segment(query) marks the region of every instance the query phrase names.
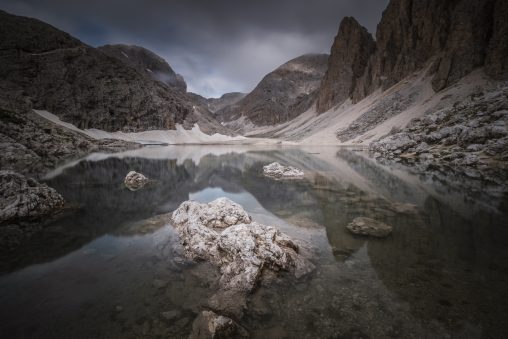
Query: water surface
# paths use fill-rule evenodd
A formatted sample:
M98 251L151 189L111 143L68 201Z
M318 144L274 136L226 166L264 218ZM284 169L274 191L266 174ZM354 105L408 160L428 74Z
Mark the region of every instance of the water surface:
M165 218L151 218L172 211L182 202L189 199L206 202L225 196L239 203L259 222L276 226L284 232L311 245L315 253L313 274L299 281L286 277L260 287L250 296L247 310L241 322L254 338L501 338L508 331L508 263L507 196L493 185L441 173L416 174L401 165L380 165L361 151L331 147L266 149L257 147L172 146L152 147L116 154L94 154L56 169L46 176L47 183L58 190L74 208L12 252L2 252L0 273L0 338L184 338L190 333L193 320L217 288L218 271L206 263L191 263L182 258L177 235ZM393 234L385 239L371 239L351 236L344 227L358 215L374 218L394 226ZM303 180L277 181L262 176L262 166L274 161L303 168L307 174ZM155 180L154 184L134 192L124 188L123 179L129 170L136 170Z

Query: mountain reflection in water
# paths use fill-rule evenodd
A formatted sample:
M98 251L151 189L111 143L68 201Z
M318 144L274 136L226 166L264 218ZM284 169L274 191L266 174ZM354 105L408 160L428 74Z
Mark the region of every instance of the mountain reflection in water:
M316 251L316 272L303 281L286 280L260 286L251 296L242 323L254 337L274 338L383 337L502 337L507 330L508 264L507 195L488 184L464 178L448 177L443 173L416 174L400 165L381 165L361 152L331 147L313 148L284 148L171 146L152 147L116 154L95 154L56 169L46 176L47 183L59 191L77 210L59 219L12 252L2 252L0 283L0 338L33 337L44 338L67 337L91 338L186 337L190 332L192 321L216 287L217 271L206 263L190 263L182 259L177 236L166 218L151 218L172 211L182 202L189 199L206 202L225 196L243 205L256 221L276 226L289 235L309 242ZM370 217L394 226L393 234L385 239L371 239L352 236L343 227L358 216ZM262 175L262 166L274 161L301 168L307 173L303 180L275 181ZM131 169L157 181L143 189L133 192L124 188L123 179ZM172 319L163 315L174 310Z

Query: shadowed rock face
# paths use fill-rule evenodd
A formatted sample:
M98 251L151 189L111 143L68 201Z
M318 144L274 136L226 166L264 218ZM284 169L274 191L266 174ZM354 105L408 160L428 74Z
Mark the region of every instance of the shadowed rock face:
M324 54L313 54L298 57L286 63L264 77L252 92L235 104L218 111L216 115L219 121L233 121L243 116L256 125L268 125L275 124L293 119L310 108L315 100L316 92L325 73L328 56Z
M185 93L187 86L182 76L176 73L165 60L151 51L139 46L131 45L117 44L115 45L105 45L97 48L106 54L119 60L153 79L164 83L171 87L178 89Z
M446 1L432 0L424 1L402 0L392 0L384 12L376 34L376 52L355 89L353 96L354 101L358 101L379 87L386 89L422 67L429 61L434 60L431 72L435 73L433 81L433 90L438 91L452 84L476 68L484 65L488 74L497 78L505 77L507 68L507 21L499 19L507 12L506 0L472 0Z
M451 85L475 69L484 66L487 74L496 79L504 79L508 74L508 25L505 19L508 14L508 3L503 0L428 0L424 1L404 0L391 0L377 28L375 43L367 31L351 18L345 18L340 26L339 32L332 47L328 70L323 80L317 104L318 111L323 112L349 98L356 103L379 88L385 90L416 71L430 65L429 73L433 75L432 85L435 91L439 91Z
M4 96L17 101L28 101L33 108L49 110L57 115L64 121L72 123L81 128L97 128L109 131L123 130L134 131L165 128L174 130L176 123L182 123L193 110L183 93L149 77L96 49L86 45L67 34L38 20L15 16L0 10L0 87Z
M332 107L343 102L350 97L355 87L357 80L363 73L371 55L375 50L375 43L370 33L363 27L353 17L347 17L342 20L330 54L327 71L322 81L317 101L317 111L321 113L326 111Z

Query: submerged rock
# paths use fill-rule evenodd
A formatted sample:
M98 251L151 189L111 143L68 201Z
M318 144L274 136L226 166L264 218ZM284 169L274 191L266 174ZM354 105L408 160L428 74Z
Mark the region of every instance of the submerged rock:
M45 216L59 210L64 204L64 200L62 196L52 188L40 183L35 180L12 171L0 170L0 222L8 221L18 219L33 219Z
M362 217L357 217L350 223L346 227L352 234L370 236L381 238L388 236L392 231L392 226L386 224L376 220L370 218Z
M231 319L225 316L219 315L212 311L202 311L195 320L192 327L192 332L188 339L201 339L224 338L229 338L243 334L239 330L239 326Z
M125 186L132 191L137 190L145 186L149 181L148 177L147 179L143 174L133 171L130 171L127 175L124 181Z
M297 168L290 166L284 166L278 163L279 162L275 162L270 164L263 167L263 172L265 175L277 178L296 178L304 176L304 172Z

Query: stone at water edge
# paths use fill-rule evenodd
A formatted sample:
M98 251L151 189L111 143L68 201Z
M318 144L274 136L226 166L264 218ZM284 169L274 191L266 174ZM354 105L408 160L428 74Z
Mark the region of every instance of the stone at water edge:
M225 316L219 315L212 311L202 311L195 320L192 327L192 332L189 337L189 339L201 339L224 338L232 338L236 336L240 336L244 337L245 335L238 325L231 319Z
M290 166L284 166L278 163L279 162L275 162L270 164L263 167L263 173L268 176L279 178L298 178L304 176L304 172L297 168Z
M392 231L392 226L386 224L376 220L370 218L364 217L357 217L349 224L345 227L352 233L358 235L370 236L375 237L382 238L388 236Z
M57 211L62 208L65 202L62 196L52 188L40 183L35 180L12 171L0 170L0 222L16 219L27 219L36 218L48 215Z
M136 190L141 188L146 185L149 181L149 179L142 174L134 171L130 171L126 176L124 182L125 186L131 190Z

